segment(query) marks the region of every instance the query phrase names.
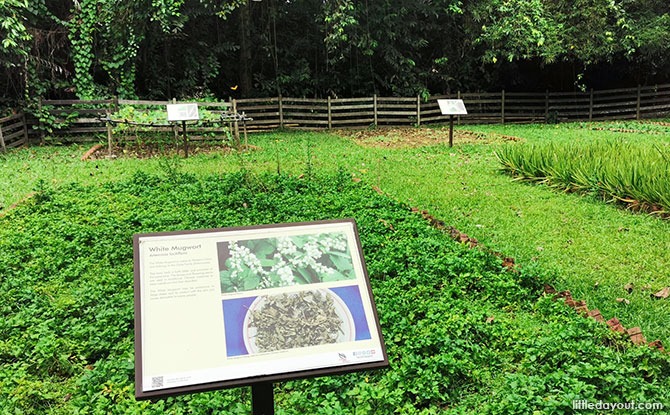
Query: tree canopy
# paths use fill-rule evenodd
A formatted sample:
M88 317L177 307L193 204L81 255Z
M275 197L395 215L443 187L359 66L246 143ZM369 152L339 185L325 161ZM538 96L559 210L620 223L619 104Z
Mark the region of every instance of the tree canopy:
M591 87L615 87L668 81L670 77L670 4L662 0L479 0L468 1L454 0L155 0L0 0L0 82L5 86L3 100L29 100L37 96L90 98L111 96L157 98L217 98L263 96L360 96L373 94L410 96L436 94L465 90L517 89L528 90L566 90Z

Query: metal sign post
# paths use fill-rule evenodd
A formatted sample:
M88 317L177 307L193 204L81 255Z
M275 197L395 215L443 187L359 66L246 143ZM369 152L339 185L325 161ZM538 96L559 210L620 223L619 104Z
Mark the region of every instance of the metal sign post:
M167 104L167 118L169 122L173 122L182 121L182 132L184 147L184 152L186 159L188 156L188 141L186 129L186 121L198 121L200 118L198 110L198 105L195 103L190 103L186 104Z
M252 391L252 415L274 415L274 401L273 386L272 382L262 382L251 385Z
M438 104L440 108L442 115L450 115L449 140L449 146L453 148L453 125L454 115L467 115L467 111L462 99L438 99Z
M186 130L186 121L182 121L182 131L184 150L184 157L187 158L188 156L188 140Z

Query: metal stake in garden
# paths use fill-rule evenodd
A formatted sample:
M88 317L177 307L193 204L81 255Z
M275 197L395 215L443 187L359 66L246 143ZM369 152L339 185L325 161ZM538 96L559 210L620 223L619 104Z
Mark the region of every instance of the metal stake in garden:
M462 99L438 99L438 104L440 108L442 115L450 115L449 138L449 147L453 147L453 133L454 115L467 115L467 111Z
M182 133L184 149L184 155L186 159L188 156L188 140L186 131L187 125L186 126L186 121L182 121Z
M274 415L274 402L273 383L269 381L263 382L252 384L252 415Z
M186 104L167 104L167 117L169 122L174 122L181 121L182 125L182 132L184 147L184 152L186 159L188 156L188 141L186 129L186 121L197 121L200 119L198 109L198 105L195 103L190 103Z

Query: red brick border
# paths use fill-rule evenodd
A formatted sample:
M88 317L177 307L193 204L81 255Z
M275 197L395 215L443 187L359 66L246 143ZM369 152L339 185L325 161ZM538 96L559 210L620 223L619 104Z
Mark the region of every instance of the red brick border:
M657 349L662 352L666 352L660 340L656 340L648 343L639 326L628 329L625 328L616 317L606 321L598 309L588 310L587 303L583 300L574 300L569 290L558 292L550 285L545 285L544 292L547 295L553 295L556 300L563 299L566 305L572 308L583 316L592 318L599 322L604 322L609 326L611 330L627 335L633 344L638 345L646 344L650 347ZM412 212L419 213L434 227L438 229L446 232L456 241L467 245L471 248L479 247L483 247L476 239L471 237L451 226L448 226L442 221L429 214L426 210L420 210L416 208L411 208ZM514 258L506 257L502 254L484 247L488 251L501 258L502 258L502 265L513 272L517 272L516 266Z

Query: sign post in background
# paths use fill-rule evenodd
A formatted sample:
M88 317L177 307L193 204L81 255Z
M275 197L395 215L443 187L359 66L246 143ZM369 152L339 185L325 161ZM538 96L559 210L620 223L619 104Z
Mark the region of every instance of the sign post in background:
M169 122L177 122L181 121L182 125L182 132L184 148L185 158L188 158L188 140L186 130L186 121L198 121L200 118L197 103L188 103L186 104L167 104L167 118Z
M467 115L467 111L462 99L438 99L438 104L440 108L442 115L450 115L449 142L449 146L453 148L453 131L454 115Z

